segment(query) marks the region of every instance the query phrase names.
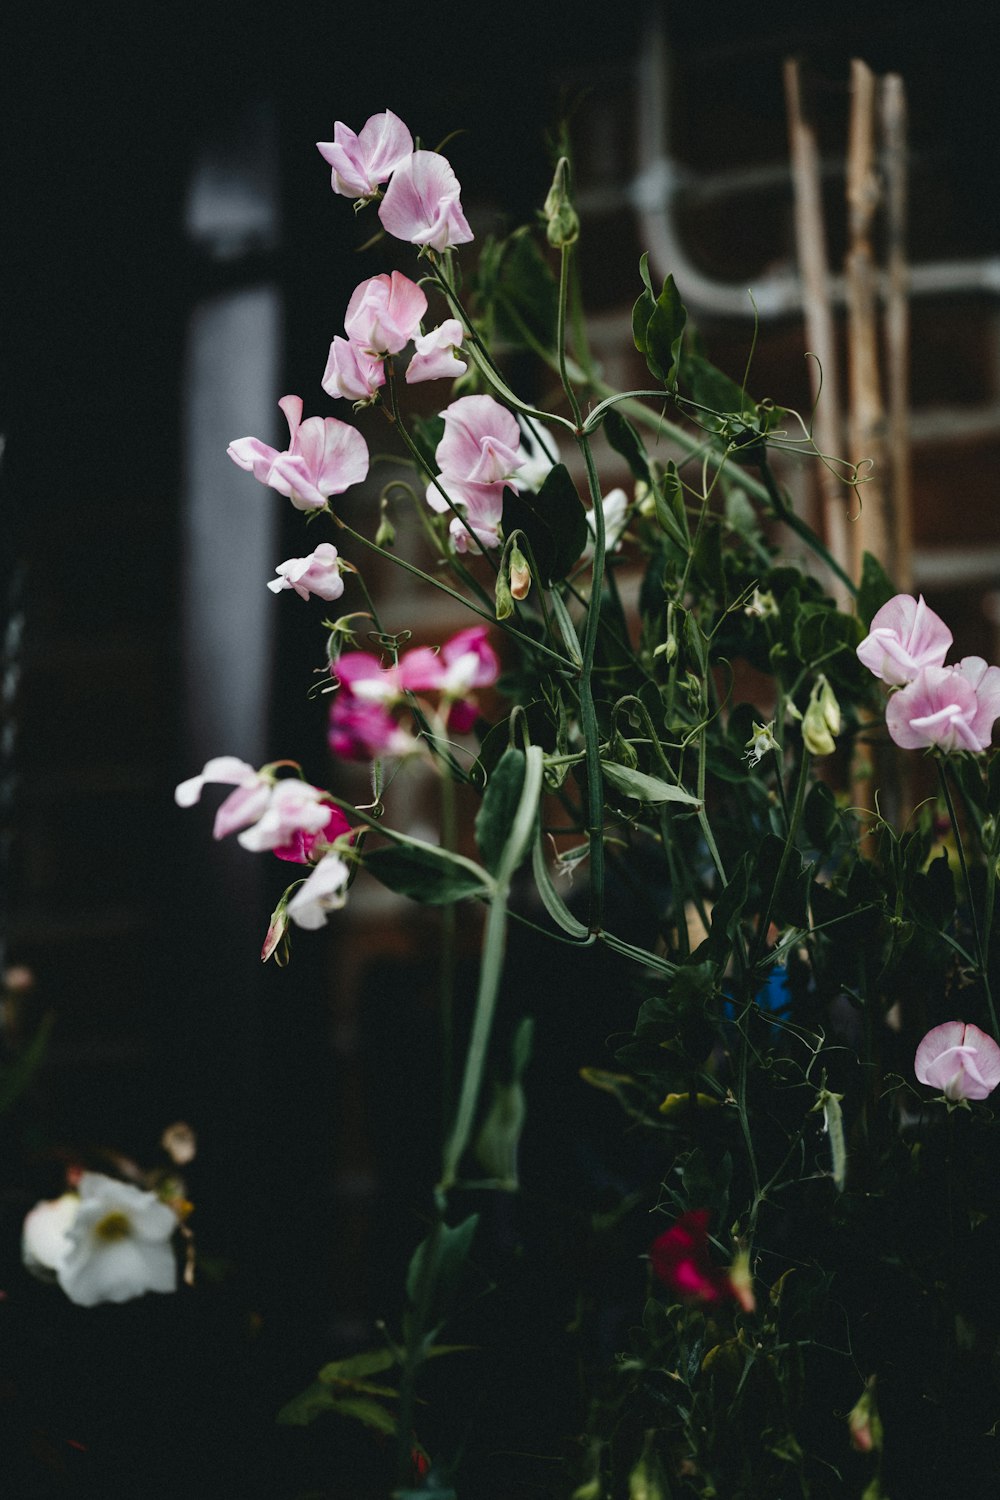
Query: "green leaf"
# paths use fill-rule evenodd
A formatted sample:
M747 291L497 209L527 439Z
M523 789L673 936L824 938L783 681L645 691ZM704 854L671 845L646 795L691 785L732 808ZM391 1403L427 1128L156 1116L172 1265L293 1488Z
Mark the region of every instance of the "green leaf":
M654 476L653 493L655 512L660 527L686 555L691 545L681 481L675 463L670 460L662 473Z
M876 612L898 592L879 562L871 553L864 552L862 562L861 578L856 601L858 618L867 631Z
M287 1425L307 1426L323 1413L335 1409L336 1399L328 1386L317 1381L281 1407L276 1418L278 1424Z
M617 790L634 799L648 803L677 802L696 807L700 806L699 799L687 792L683 788L660 779L615 763L601 760L601 768L606 778Z
M558 315L558 287L547 260L532 237L526 233L515 237L503 257L500 272L501 303L498 309L499 321L505 333L520 342L520 332L512 319L504 316L503 302L507 302L535 337L546 347L555 348Z
M645 349L648 366L655 377L668 384L675 375L687 315L672 277L668 274L645 331Z
M740 415L755 414L755 405L746 395L742 387L703 357L695 354L687 354L683 360L681 374L692 400L720 415Z
M523 789L526 765L526 759L523 750L508 746L488 779L483 800L475 822L476 839L486 865L493 874L497 873Z
M650 479L649 465L644 446L636 429L616 407L610 407L605 414L603 422L604 432L611 447L625 459L633 476L648 483Z
M318 1381L323 1382L344 1382L362 1380L372 1375L391 1369L398 1363L396 1355L390 1350L386 1348L368 1351L326 1364L318 1373Z
M465 899L490 894L491 882L486 870L481 870L470 861L427 845L402 844L367 852L364 857L364 867L390 890L427 904L449 904Z
M43 1016L30 1040L21 1052L0 1071L0 1114L8 1110L29 1085L43 1062L56 1014L50 1010Z
M423 1278L430 1275L428 1306L434 1311L425 1321L432 1324L439 1317L442 1309L455 1292L471 1247L479 1220L479 1214L472 1214L456 1226L438 1225L417 1247L410 1261L406 1281L406 1293L412 1305L417 1307L423 1291Z
M749 850L743 856L713 908L710 933L706 942L708 956L717 963L722 964L727 960L732 950L740 919L748 900L751 856Z
M536 496L530 493L516 494L510 487L504 491L502 525L506 537L516 530L522 530L527 538L543 581L547 586L566 577L583 553L588 537L586 514L578 493L564 464L556 464L546 477Z
M389 1436L395 1436L397 1425L394 1415L378 1403L361 1396L356 1397L339 1397L335 1399L332 1409L340 1415L354 1418L370 1428Z

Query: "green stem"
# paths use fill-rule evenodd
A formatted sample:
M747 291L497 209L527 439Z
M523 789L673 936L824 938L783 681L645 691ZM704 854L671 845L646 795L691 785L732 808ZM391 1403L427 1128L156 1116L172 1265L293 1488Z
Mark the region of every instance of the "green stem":
M938 769L940 782L955 839L972 928L977 959L977 967L983 983L994 1039L1000 1039L1000 1027L991 988L982 935L977 917L970 875L967 862L962 835L948 781L945 764L939 760Z

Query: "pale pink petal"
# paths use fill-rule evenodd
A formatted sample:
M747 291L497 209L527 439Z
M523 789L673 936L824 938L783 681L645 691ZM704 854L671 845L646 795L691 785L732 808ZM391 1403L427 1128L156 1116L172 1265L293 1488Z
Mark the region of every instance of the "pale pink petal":
M919 1081L940 1090L951 1100L970 1099L985 1099L1000 1083L1000 1048L994 1039L970 1023L951 1021L933 1028L918 1045L914 1061L914 1072Z
M351 340L372 357L398 353L418 333L421 320L427 311L427 299L421 288L397 270L390 275L382 274L370 278L357 287L350 300L345 317L345 330Z
M316 143L319 151L332 168L332 184L334 192L354 198L371 196L382 182L386 181L399 163L413 152L412 136L403 122L390 110L369 118L358 135L339 121L335 123L333 143Z
M219 840L238 830L255 823L265 812L271 796L271 782L264 778L259 778L253 785L237 788L219 807L213 824L213 838Z
M978 710L976 694L969 681L955 668L928 667L922 669L914 680L891 696L886 707L886 723L891 739L902 748L915 749L936 745L948 753L958 749L981 750L985 748L974 734L971 726Z
M970 725L971 732L983 750L988 749L992 741L994 723L1000 716L1000 667L987 665L983 658L976 657L962 658L957 668L972 685L976 693L977 707Z
M483 485L499 484L511 478L520 466L520 430L512 413L487 394L459 398L442 412L445 425L444 434L436 450L436 461L445 479Z
M397 238L419 245L426 245L440 252L450 246L470 242L473 236L461 208L459 183L450 164L440 153L416 151L397 166L379 209L379 217L386 231Z
M278 404L285 416L289 427L289 447L291 451L295 449L297 435L302 420L303 402L301 398L295 395L287 395L279 400Z
M286 590L294 590L302 599L308 599L312 593L328 601L333 601L343 595L344 587L336 548L331 543L321 543L308 557L286 560L277 567L278 578L268 582L267 587L276 593Z
M857 647L857 656L877 677L891 685L902 685L912 681L922 667L941 667L953 640L952 634L940 617L926 605L922 595L916 601L912 596L901 594L888 601L873 618L869 635Z
M380 359L370 356L354 343L336 335L331 344L326 368L321 382L323 390L333 398L342 397L356 402L369 401L385 382L384 362Z
M405 375L406 383L411 384L442 378L455 378L467 371L468 363L458 357L457 350L461 343L463 335L462 324L456 319L450 319L428 333L415 338L415 354L411 359Z
M175 790L175 800L178 806L186 808L195 805L199 800L205 784L251 785L257 781L259 772L253 767L232 756L210 758L200 774L179 784Z
M279 455L277 450L252 436L232 441L227 449L227 455L240 467L252 473L259 482L266 484L275 458Z

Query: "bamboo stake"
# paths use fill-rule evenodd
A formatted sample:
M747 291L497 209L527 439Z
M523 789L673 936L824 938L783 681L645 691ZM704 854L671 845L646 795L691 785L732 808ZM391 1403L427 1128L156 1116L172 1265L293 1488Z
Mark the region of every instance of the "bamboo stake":
M878 99L881 131L883 172L886 194L886 289L885 328L889 426L888 441L895 543L894 580L902 591L912 592L913 583L912 551L913 547L909 425L909 363L910 335L906 243L907 221L907 123L905 89L901 76L890 73L880 80Z
M849 244L844 266L848 305L848 334L851 449L855 463L864 463L869 474L861 492L861 514L853 529L854 577L859 578L863 552L872 551L892 575L895 558L893 530L886 487L886 425L878 363L875 268L870 231L880 195L875 168L874 127L875 76L865 63L855 58L851 65L851 102L847 164L847 198L849 222Z
M832 309L829 269L822 200L819 155L814 128L804 112L798 59L788 58L783 65L794 199L794 217L797 257L803 281L806 348L816 357L808 361L814 409L813 433L820 452L838 457L842 452L843 428L836 328ZM851 571L853 562L847 517L852 494L825 465L820 471L821 528L830 552L846 571ZM843 605L848 591L833 577L828 584Z

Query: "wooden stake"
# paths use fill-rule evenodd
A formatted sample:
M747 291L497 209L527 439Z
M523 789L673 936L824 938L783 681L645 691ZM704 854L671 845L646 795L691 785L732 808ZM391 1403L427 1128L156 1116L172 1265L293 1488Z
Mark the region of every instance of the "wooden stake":
M814 408L813 431L819 452L835 457L842 456L844 442L836 328L831 304L829 268L823 213L819 156L815 132L803 109L799 62L788 58L783 65L794 199L794 217L797 257L802 277L806 347L814 357L808 360ZM850 572L853 564L847 516L855 500L851 491L825 466L818 470L824 538L834 559ZM842 605L847 601L847 591L834 576L827 583Z
M912 552L913 548L909 426L909 361L910 335L906 244L907 222L907 124L905 91L902 77L890 73L880 80L878 97L886 203L886 268L885 327L888 404L888 447L895 547L894 581L903 592L913 591Z

